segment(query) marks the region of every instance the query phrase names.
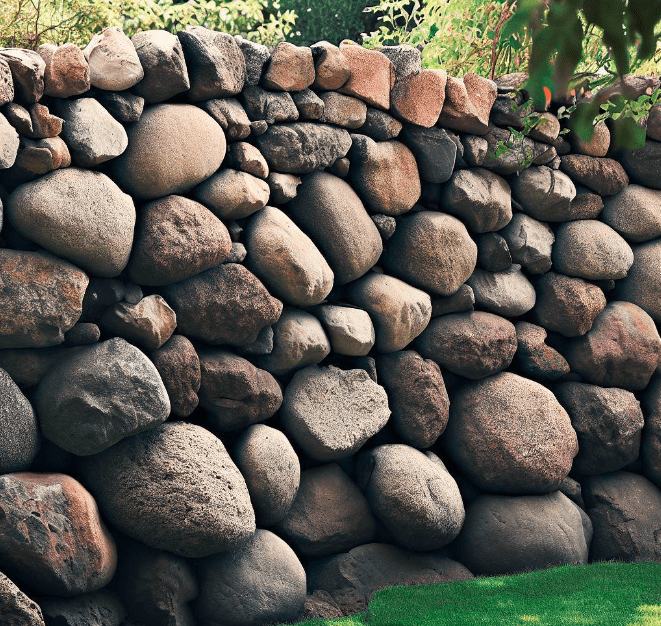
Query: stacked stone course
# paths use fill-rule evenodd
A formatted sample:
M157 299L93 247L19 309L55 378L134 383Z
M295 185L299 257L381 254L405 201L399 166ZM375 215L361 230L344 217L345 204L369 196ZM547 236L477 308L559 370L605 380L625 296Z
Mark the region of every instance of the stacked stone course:
M103 30L86 47L45 45L35 51L0 48L0 623L7 626L253 626L363 612L372 592L387 585L436 583L603 560L661 560L661 179L661 105L650 111L644 148L615 150L607 123L600 122L590 142L562 133L553 102L539 126L496 157L497 143L511 138L508 127L523 128L525 76L451 78L442 70L422 70L419 51L406 45L369 51L353 43L266 46L197 26L178 33L144 31L129 39L117 26ZM625 77L622 87L634 97L659 87L659 79Z

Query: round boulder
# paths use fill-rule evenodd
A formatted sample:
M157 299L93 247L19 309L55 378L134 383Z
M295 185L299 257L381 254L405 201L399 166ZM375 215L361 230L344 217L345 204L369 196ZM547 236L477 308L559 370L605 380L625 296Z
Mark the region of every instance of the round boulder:
M571 179L565 174L545 166L526 168L512 179L512 190L515 198L519 203L525 213L536 219L548 222L561 222L567 220L571 216L570 205L576 194L576 188Z
M647 388L643 397L643 404L645 423L642 440L641 457L644 475L661 489L661 379L657 375Z
M437 550L446 545L458 535L464 521L465 513L459 488L441 460L431 452L425 453L402 444L385 444L360 455L357 470L357 480L373 512L398 544L407 549L421 551Z
M627 240L633 242L642 242L657 238L661 235L661 191L649 189L632 183L615 195L604 198L604 208L600 215L601 219L619 233Z
M182 422L169 422L124 440L101 453L81 460L80 466L85 480L97 498L102 512L117 529L149 546L189 558L199 558L230 549L247 540L255 531L255 517L246 483L220 440L202 427Z
M286 389L280 416L284 429L306 454L318 461L332 461L342 459L354 453L371 437L381 430L389 418L388 398L385 390L371 379L365 370L357 369L344 371L332 366L322 368L312 365L296 373Z
M387 252L384 256L384 265L396 275L416 286L436 294L444 296L453 295L470 276L475 268L477 259L477 246L468 233L465 226L455 217L436 211L420 211L401 219L389 243Z
M52 172L38 179L19 186L9 197L6 209L10 223L21 234L56 255L64 258L100 277L115 277L127 266L131 252L136 215L133 200L119 189L115 183L103 173L75 168L64 168Z
M169 417L170 403L165 387L153 363L138 349L121 338L114 338L107 341L81 348L52 367L40 383L33 399L43 435L63 449L81 456L96 454L125 438L161 424Z
M295 621L302 612L306 597L306 574L294 551L281 539L269 531L259 529L248 541L230 551L212 556L200 562L198 569L200 592L193 606L198 621L208 626L253 626L257 624L271 624Z
M471 482L485 491L510 494L548 493L557 489L569 472L578 450L577 436L572 427L570 417L551 392L542 385L512 373L501 374L462 386L451 399L450 418L443 439L445 450Z
M580 509L572 501L559 491L544 495L510 496L485 494L478 497L466 508L466 521L457 540L457 558L475 574L492 575L503 575L558 566L566 564L587 565L589 545L589 529L586 533Z
M150 199L188 191L213 174L220 166L225 156L226 142L222 128L205 112L196 106L185 104L159 104L146 109L138 122L128 127L129 147L119 158L113 160L111 169L115 178L122 187L135 198Z
M633 247L634 261L626 277L616 286L616 294L620 299L634 303L643 309L657 322L661 322L661 241L655 240L638 245Z
M526 313L534 307L536 299L535 289L523 272L520 264L512 264L505 270L498 272L490 272L483 269L477 268L466 282L472 288L476 305L493 313L509 317L517 317Z

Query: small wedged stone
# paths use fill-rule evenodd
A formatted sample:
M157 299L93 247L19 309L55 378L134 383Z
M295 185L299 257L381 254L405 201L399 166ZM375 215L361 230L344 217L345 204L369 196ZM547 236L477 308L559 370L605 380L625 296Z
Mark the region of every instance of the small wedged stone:
M231 144L228 151L234 165L240 170L262 179L267 179L269 172L268 166L263 156L255 146L246 142L236 142Z
M358 129L365 123L367 111L367 105L360 99L334 92L325 92L320 95L320 98L323 103L323 111L319 120L325 123L332 124L349 129Z
M384 111L371 107L367 108L365 123L361 127L361 133L368 136L377 141L386 141L398 137L403 127L401 122Z
M499 232L506 242L512 261L521 265L531 274L543 274L549 271L552 265L552 247L555 241L555 236L549 225L522 213L516 213L508 225Z
M56 137L62 132L63 126L63 119L51 113L47 107L36 102L29 107L29 113L32 125L32 131L27 133L30 138L37 139L43 139Z
M40 45L37 52L46 63L44 74L44 95L53 97L66 98L86 93L91 88L89 65L82 50L73 43L67 43L58 46L48 43Z
M13 166L16 160L19 149L20 143L19 135L4 115L0 114L0 169L7 169Z
M369 50L351 41L345 40L340 43L339 49L347 62L350 72L348 80L338 91L341 93L357 97L366 102L367 104L387 111L390 106L390 94L395 82L395 76L394 65L385 55L375 50Z
M591 189L601 196L613 195L623 190L630 181L621 163L612 159L595 157L579 154L561 156L561 169L575 181Z
M526 376L546 382L555 380L570 372L570 367L565 358L556 350L545 343L548 334L544 328L524 321L519 321L515 325L517 340L517 351L514 358L514 362Z
M473 290L475 302L478 306L498 315L510 317L515 317L525 314L534 307L536 299L536 290L521 270L521 265L514 263L505 270L500 272L490 272L477 268L466 282Z
M99 33L95 34L83 51L85 57L89 65L91 86L110 91L122 91L130 88L137 84L145 75L133 44L120 27L114 26L105 28Z
M260 87L255 86L251 87L246 87L241 93L240 97L244 108L251 121L265 121L269 126L277 123L294 122L299 119L299 113L292 96L289 92L273 92L264 90Z
M456 131L477 135L483 135L487 132L490 112L497 95L497 85L492 81L469 72L462 79L448 76L445 91L445 100L438 121L440 125Z
M300 118L307 120L321 120L324 114L325 104L324 99L308 88L291 94L299 114Z
M375 330L369 314L365 311L358 308L329 304L325 304L316 308L314 312L321 322L330 341L333 353L348 356L365 356L369 353L375 342Z
M296 45L281 40L275 47L271 53L270 62L262 77L262 83L268 89L279 91L289 91L294 92L301 91L311 86L315 79L315 69L311 48Z
M39 175L44 175L51 171L71 165L71 157L67 147L60 137L53 137L34 141L26 138L22 138L16 160L16 165L21 168L31 173Z
M102 105L117 121L128 124L138 122L144 110L145 101L142 97L129 92L109 92L97 91L95 97Z
M270 190L268 185L265 181L246 172L227 168L220 170L194 189L193 194L196 199L207 207L218 217L225 220L235 220L247 217L266 206L269 199Z
M240 102L234 98L228 98L224 99L213 99L202 102L199 106L209 114L221 127L225 132L228 141L240 141L250 136L251 132L251 128L250 121L246 112Z
M475 299L472 288L468 285L464 284L452 296L432 298L432 318L437 317L451 313L469 311L474 309Z
M47 623L61 624L65 626L120 626L124 624L127 613L123 603L115 591L106 588L104 589L72 598L63 598L47 597L39 599L41 608Z
M270 203L278 205L285 204L296 197L298 187L302 182L301 178L292 174L286 174L275 172L270 172L266 179L270 189Z
M315 64L315 79L312 87L319 90L332 91L341 88L347 81L351 74L351 70L348 61L338 47L326 41L321 41L312 45L311 49Z
M19 134L26 136L33 132L32 120L28 108L22 106L14 102L9 102L3 109L3 113L9 123L15 128Z
M482 234L477 240L477 265L483 269L492 272L498 272L503 271L510 267L512 263L512 258L507 241L502 235L494 232Z
M99 342L101 332L97 324L82 322L78 322L70 330L65 333L65 339L64 344L70 346L79 346L90 345Z

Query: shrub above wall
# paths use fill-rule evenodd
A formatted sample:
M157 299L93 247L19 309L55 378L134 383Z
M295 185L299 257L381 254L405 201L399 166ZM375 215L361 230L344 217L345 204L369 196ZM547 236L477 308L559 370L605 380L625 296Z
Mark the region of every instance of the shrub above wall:
M371 591L386 585L442 582L592 560L661 560L661 397L659 393L661 246L661 109L651 110L644 149L614 151L604 122L589 143L565 134L553 110L524 138L505 128L523 128L525 101L521 74L491 81L469 73L461 79L421 67L419 50L404 46L370 51L350 42L299 47L280 42L274 49L195 26L177 34L148 30L129 39L116 26L96 35L84 51L70 44L29 50L0 49L0 194L3 208L0 259L0 606L9 624L98 623L104 626L251 626L363 611ZM658 79L626 77L637 94L658 87Z

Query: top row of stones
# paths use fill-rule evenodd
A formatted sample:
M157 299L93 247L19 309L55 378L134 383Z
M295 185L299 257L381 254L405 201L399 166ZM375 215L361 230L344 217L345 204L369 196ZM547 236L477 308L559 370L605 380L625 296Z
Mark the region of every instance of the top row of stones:
M110 27L97 34L83 50L72 44L43 44L37 51L0 48L0 105L13 100L23 104L38 102L44 96L67 98L82 95L92 87L109 91L130 90L150 104L163 102L185 92L189 101L198 102L235 96L248 86L260 86L273 91L299 92L310 88L322 91L335 91L358 98L377 109L390 110L402 120L428 128L437 123L453 128L457 119L465 126L467 114L472 120L472 132L486 133L490 109L497 95L496 83L470 73L462 79L448 77L445 70L422 69L420 51L408 45L369 50L351 41L343 41L338 47L325 41L304 48L283 41L272 49L246 39L198 26L190 26L176 35L160 30L140 32L129 39L119 27ZM443 108L446 96L453 101Z

